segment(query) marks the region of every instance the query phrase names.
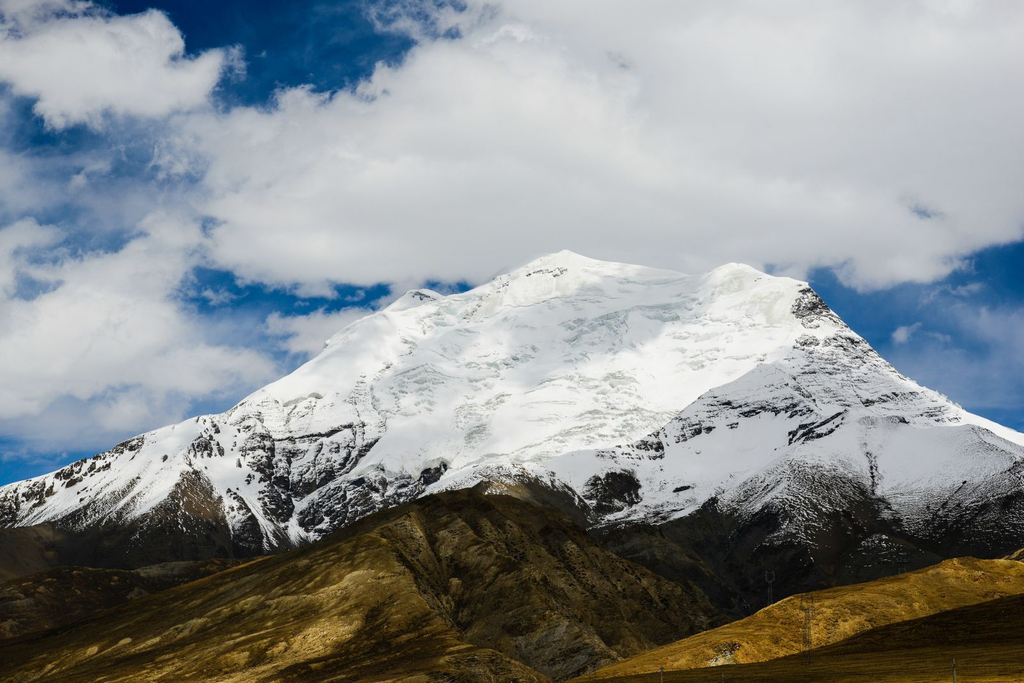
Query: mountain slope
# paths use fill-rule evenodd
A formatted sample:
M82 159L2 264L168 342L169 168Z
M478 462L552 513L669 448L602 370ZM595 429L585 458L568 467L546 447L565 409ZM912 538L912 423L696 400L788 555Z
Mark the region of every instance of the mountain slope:
M900 375L834 315L806 284L732 264L700 276L597 261L564 252L539 259L466 293L446 296L419 289L337 333L322 353L292 374L256 392L222 415L204 416L152 432L45 476L0 488L0 526L43 524L97 535L97 564L134 565L172 559L245 556L298 546L373 512L433 492L488 482L497 486L545 486L569 511L597 524L676 522L714 510L718 527L763 530L743 543L801 546L803 555L824 554L844 523L843 552L871 556L873 546L912 545L918 557L1003 552L1024 542L1024 436L979 418Z
M883 683L930 683L953 680L954 662L958 681L1001 683L1024 680L1024 621L1019 618L1024 611L1024 595L1014 595L872 629L834 644L798 654L753 664L724 665L713 669L696 669L658 673L657 667L644 673L618 676L615 680L627 683L662 681L669 683L705 683L722 680L738 683L857 683L864 681Z
M809 647L824 647L869 630L1003 597L1024 594L1024 564L1005 560L982 560L960 557L923 570L869 582L789 597L741 620L635 656L595 672L585 680L615 680L656 670L663 665L666 670L694 669L729 664L761 662L801 652Z
M67 544L67 535L47 524L37 526L19 527L0 529L0 582L46 570L63 563L58 550Z
M374 515L329 538L296 551L260 559L183 586L147 596L67 629L0 643L1 680L126 680L306 680L371 681L375 680L538 681L574 675L707 627L715 614L698 591L672 583L597 547L585 532L557 511L475 489L438 494Z
M154 592L193 581L236 565L239 561L207 560L205 561L169 563L134 570L98 569L79 567L60 567L0 584L0 640L67 625L85 618L99 611L116 607Z
M727 578L746 612L764 604L770 578L778 595L873 579L958 556L999 557L1024 542L1024 449L1017 443L1020 435L989 425L899 375L863 341L844 331L826 337L800 336L786 355L700 397L664 427L629 445L566 454L547 463L557 476L607 510L606 520L659 525L656 532L603 532L611 549L671 578L679 573L665 553L675 545L687 554L697 554L717 576ZM646 543L661 543L663 553L651 564Z

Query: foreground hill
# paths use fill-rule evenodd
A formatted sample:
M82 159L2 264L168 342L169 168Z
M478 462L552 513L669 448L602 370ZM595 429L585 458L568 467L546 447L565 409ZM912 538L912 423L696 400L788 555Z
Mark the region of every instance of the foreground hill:
M376 681L381 680L536 681L565 678L709 627L716 615L699 591L667 581L602 549L563 514L509 497L466 490L439 494L374 515L325 540L296 551L257 560L189 584L144 597L73 626L0 642L1 680L131 681L143 679L243 681L300 680Z
M1024 596L1015 595L873 629L826 647L761 663L729 665L709 669L657 672L619 676L614 679L623 683L710 683L724 680L733 683L860 683L933 683L953 680L953 666L955 661L957 681L976 683L1006 683L1024 679Z
M1024 593L1024 563L1007 560L985 560L962 558L947 561L926 569L874 581L789 597L746 618L636 656L594 672L584 680L613 680L658 670L662 665L667 670L693 669L728 664L761 662L835 643L880 626L916 619L964 606Z

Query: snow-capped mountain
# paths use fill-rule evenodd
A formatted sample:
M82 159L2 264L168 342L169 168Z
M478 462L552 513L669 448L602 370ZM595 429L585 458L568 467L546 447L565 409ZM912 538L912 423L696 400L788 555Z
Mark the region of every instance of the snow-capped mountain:
M860 502L881 506L880 517L898 525L906 538L947 541L951 524L975 536L979 546L1013 547L1024 540L1024 450L1021 435L964 411L943 397L903 377L828 311L803 320L810 326L781 357L766 362L739 378L707 392L661 428L632 443L611 448L571 452L545 463L559 480L577 489L603 512L605 521L628 520L666 521L688 515L713 498L718 508L743 523L771 510L781 522L773 532L772 542L800 541L814 546L826 525L822 519L844 513Z
M1024 539L1024 436L977 417L899 374L838 318L806 284L733 263L699 276L594 260L565 251L535 260L469 292L449 296L418 289L338 332L316 358L219 415L206 415L142 435L54 473L0 488L0 526L22 526L46 522L79 530L119 528L141 535L187 536L191 553L258 553L315 539L371 512L427 493L489 481L501 486L529 480L570 496L595 522L660 521L685 517L711 500L741 519L777 508L786 521L776 534L812 538L821 513L866 497L881 502L889 516L919 533L971 519L979 531Z

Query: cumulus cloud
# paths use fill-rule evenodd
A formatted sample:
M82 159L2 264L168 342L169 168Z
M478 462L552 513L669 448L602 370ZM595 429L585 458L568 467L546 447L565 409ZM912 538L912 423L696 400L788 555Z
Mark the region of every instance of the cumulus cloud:
M0 81L6 81L16 94L36 99L34 111L56 130L75 124L101 125L104 115L155 117L204 105L225 68L239 59L233 50L211 50L195 57L186 56L183 36L164 13L154 10L127 16L115 15L89 3L22 0L0 1Z
M55 243L57 231L27 220L0 229L0 319L5 320L0 332L0 418L4 432L30 439L70 438L78 432L105 434L154 426L154 421L185 417L182 411L196 398L220 396L251 388L274 377L275 365L260 352L206 341L201 322L191 317L171 295L185 275L197 261L198 226L169 216L153 215L140 226L139 234L118 250L72 254L51 250L42 255L37 248ZM20 277L41 284L27 295L18 295L16 284Z
M1024 91L1018 87L1018 64L1024 63L1024 7L1010 3L783 3L656 2L644 4L518 1L495 4L470 2L461 14L445 3L392 3L385 15L392 30L406 30L420 41L400 65L382 65L355 90L328 94L297 87L281 91L274 107L201 113L181 120L175 158L201 162L208 194L198 208L218 222L212 231L213 256L224 266L253 279L283 285L465 278L480 281L515 255L570 248L595 256L698 271L735 259L800 277L814 267L833 267L847 285L863 289L942 278L978 248L1020 239L1024 222L1022 147L1014 122L1024 117Z
M0 297L5 298L13 296L23 267L28 264L31 252L51 245L60 240L60 232L49 226L40 226L34 219L23 219L0 230Z
M919 322L911 325L899 326L893 332L891 336L893 343L902 345L908 343L913 335L921 328L922 324Z
M370 310L357 308L348 308L333 312L319 310L303 315L284 316L276 312L267 317L266 324L267 332L278 339L279 346L288 353L305 359L313 357L322 351L327 340L350 323L369 314Z
M0 148L0 222L7 222L23 218L35 211L47 206L59 190L50 180L38 174L38 164L29 159ZM9 123L7 117L0 115L0 128ZM5 104L0 99L0 109Z

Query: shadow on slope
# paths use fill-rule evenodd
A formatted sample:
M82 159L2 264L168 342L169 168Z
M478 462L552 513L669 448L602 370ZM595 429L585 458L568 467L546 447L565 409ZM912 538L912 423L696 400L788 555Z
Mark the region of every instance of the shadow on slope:
M810 648L827 646L878 628L946 612L953 609L1024 593L1024 564L1007 560L984 560L960 558L908 574L790 597L764 609L752 616L616 663L587 676L584 680L632 680L632 676L658 671L663 666L666 670L705 669L704 678L712 674L704 667L769 661L802 652ZM923 637L909 640L907 646L927 649L946 641L940 639L931 644ZM1017 644L1024 662L1024 640ZM714 668L715 679L728 669ZM1015 621L1024 623L1018 614Z
M873 629L826 647L761 663L729 665L708 669L658 672L619 676L614 679L626 683L684 683L688 682L771 683L782 681L789 683L852 683L866 681L881 683L930 683L953 680L954 659L958 681L1005 683L1024 680L1024 595L1015 595Z
M0 640L72 624L105 609L110 609L155 592L194 581L236 565L241 561L223 560L167 563L133 570L104 569L77 567L60 567L0 583Z

